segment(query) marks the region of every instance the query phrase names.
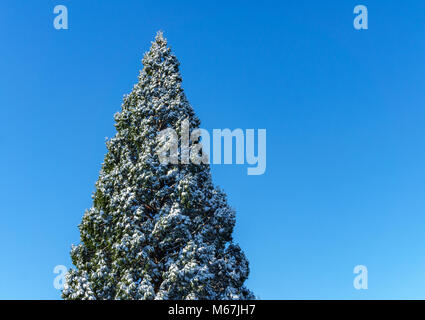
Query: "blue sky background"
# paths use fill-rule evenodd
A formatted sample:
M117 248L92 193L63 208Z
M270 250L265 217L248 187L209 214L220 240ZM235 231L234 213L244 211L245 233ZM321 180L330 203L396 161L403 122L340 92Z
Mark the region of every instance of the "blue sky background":
M120 109L123 95L129 92L137 79L143 53L147 51L157 30L162 29L180 62L186 94L206 129L221 128L267 128L267 172L261 176L247 176L245 165L213 166L213 180L227 192L231 205L238 211L235 237L250 260L251 274L247 284L261 299L425 299L425 58L425 1L208 1L4 1L0 3L0 104L1 110L0 143L0 299L58 299L61 293L53 287L55 265L71 266L69 252L71 244L79 241L78 225L85 209L91 206L91 195L105 151L104 139L114 135L113 114ZM370 30L358 31L353 28L353 8L360 3L368 6ZM359 264L367 265L369 273L369 290L358 291L353 288L353 267ZM69 30L55 30L53 8L59 4L67 5L69 15Z

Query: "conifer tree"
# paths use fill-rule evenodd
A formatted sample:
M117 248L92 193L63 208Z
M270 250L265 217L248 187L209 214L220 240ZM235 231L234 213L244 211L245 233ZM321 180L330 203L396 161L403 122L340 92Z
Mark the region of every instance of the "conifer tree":
M225 194L212 183L209 165L204 163L166 164L160 162L157 152L161 144L157 137L159 132L169 127L179 132L183 121L189 121L191 131L199 127L200 122L187 100L181 85L178 59L171 53L163 34L159 31L149 51L144 55L139 80L129 95L125 96L121 111L115 114L116 135L107 142L107 150L93 196L93 205L85 213L79 226L81 243L72 247L71 256L75 268L68 272L62 295L64 299L254 299L253 293L243 285L249 274L248 261L238 245L233 243L232 234L235 223L235 212L228 206Z

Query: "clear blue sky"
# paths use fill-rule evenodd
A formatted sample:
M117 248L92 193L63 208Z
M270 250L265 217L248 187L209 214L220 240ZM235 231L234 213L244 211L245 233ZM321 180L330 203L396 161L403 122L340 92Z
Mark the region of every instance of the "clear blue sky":
M213 181L224 189L237 213L235 236L250 260L251 273L248 285L261 299L324 299L425 298L425 5L424 1L208 1L27 1L7 0L0 3L0 102L1 110L0 143L1 147L0 168L0 298L57 299L61 293L53 287L55 265L71 266L69 252L71 244L79 241L78 225L85 209L91 206L91 195L105 151L104 139L114 135L113 114L120 109L122 96L130 91L137 78L142 58L157 30L162 29L180 62L186 94L206 129L221 128L267 128L267 172L261 176L248 176L242 165L213 166ZM369 290L360 291L353 289L353 267L359 264L367 265L369 273ZM369 30L357 31L353 28L353 8L359 4L367 5L369 12ZM53 29L53 7L59 4L67 5L69 13L69 30Z

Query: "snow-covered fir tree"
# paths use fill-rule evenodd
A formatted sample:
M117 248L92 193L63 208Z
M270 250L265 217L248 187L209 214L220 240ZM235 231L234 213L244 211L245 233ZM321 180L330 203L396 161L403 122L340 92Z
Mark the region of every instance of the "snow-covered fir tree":
M173 128L179 133L183 121L189 121L191 131L199 127L200 123L182 90L178 60L171 52L163 35L159 31L149 51L145 54L139 80L129 95L125 96L121 110L115 116L117 134L107 142L107 150L93 196L93 205L84 215L79 227L81 243L71 249L72 261L76 268L68 272L62 295L64 299L252 299L254 294L243 285L249 274L248 261L238 245L233 243L232 234L235 223L235 212L228 206L225 194L213 185L208 164L165 164L160 162L157 153L161 143L157 138L159 132L166 128Z

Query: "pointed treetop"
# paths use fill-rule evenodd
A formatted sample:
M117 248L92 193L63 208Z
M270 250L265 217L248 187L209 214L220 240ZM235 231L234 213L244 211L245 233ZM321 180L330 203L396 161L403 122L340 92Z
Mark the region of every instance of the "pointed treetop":
M156 35L155 40L157 43L165 43L166 46L167 42L167 41L163 34L163 31L162 30L158 30Z

